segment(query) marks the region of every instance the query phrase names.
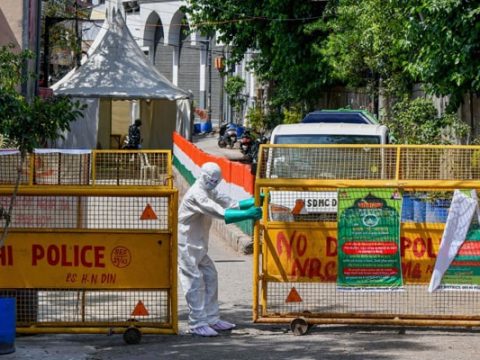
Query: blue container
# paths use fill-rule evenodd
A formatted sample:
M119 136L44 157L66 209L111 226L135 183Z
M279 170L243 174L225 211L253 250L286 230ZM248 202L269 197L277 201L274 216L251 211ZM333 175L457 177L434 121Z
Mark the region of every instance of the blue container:
M436 201L426 203L426 222L435 223L445 223L448 215L448 210L450 205L450 201L446 200L434 200Z
M409 222L413 221L414 215L413 199L410 195L404 194L403 197L402 210L402 214L401 221L404 222Z
M413 202L413 221L417 223L424 223L426 220L426 201L425 201L421 199L414 199Z
M208 133L212 131L212 123L210 122L204 122L200 123L201 132L204 133Z
M195 123L194 126L194 134L199 134L201 131L201 124L199 123Z
M243 134L245 130L246 129L242 126L238 125L236 130L237 132L237 137L240 138Z
M0 354L7 354L11 353L15 351L16 318L16 305L15 298L0 298Z

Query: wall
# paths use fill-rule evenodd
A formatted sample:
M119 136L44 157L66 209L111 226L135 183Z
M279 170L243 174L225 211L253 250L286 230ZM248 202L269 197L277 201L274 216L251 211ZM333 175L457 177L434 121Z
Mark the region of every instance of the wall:
M217 157L204 152L178 134L174 132L173 161L177 173L176 184L180 191L188 189L188 188L200 174L200 167L206 162L216 162L221 168L223 177L222 181L218 186L218 190L227 194L235 199L241 200L252 196L254 189L254 176L250 174L250 167L246 165L231 161L225 158ZM253 232L253 222L249 220L240 222L236 224L226 225L223 220L215 220L212 227L221 234L231 245L235 249L239 251L246 252L251 251L251 236Z
M5 45L12 43L18 48L20 48L22 43L22 36L23 6L23 2L19 0L0 0L0 45Z
M318 109L336 109L346 107L354 109L363 109L374 113L374 105L371 99L371 95L367 93L364 89L357 89L354 91L350 91L343 87L335 87L321 94L316 105ZM465 94L464 101L457 111L458 117L471 127L472 138L480 137L480 96L473 94ZM426 95L421 89L421 85L416 85L412 92L412 98L424 97L428 97L432 98L433 103L437 110L439 115L444 113L449 100L448 96L439 97Z

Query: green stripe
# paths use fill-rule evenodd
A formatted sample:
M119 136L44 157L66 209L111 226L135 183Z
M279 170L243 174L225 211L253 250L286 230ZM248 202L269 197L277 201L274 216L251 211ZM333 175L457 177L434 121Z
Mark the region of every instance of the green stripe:
M179 160L176 156L173 156L173 164L177 170L188 184L191 185L195 182L196 178L193 176L192 172L187 169ZM242 232L249 236L253 235L253 220L245 220L235 224Z
M177 170L188 184L191 185L195 182L196 179L193 175L179 160L176 156L173 156L173 164Z

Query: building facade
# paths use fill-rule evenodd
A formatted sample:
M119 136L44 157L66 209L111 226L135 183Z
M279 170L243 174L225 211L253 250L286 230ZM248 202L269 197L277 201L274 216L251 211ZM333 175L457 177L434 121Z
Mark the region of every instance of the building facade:
M14 45L15 51L30 49L34 54L39 54L39 50L40 16L40 0L0 0L0 46ZM22 92L26 97L30 97L38 93L38 82L34 79L32 79L22 86ZM40 62L38 56L28 63L28 72L38 74Z
M183 1L155 0L151 1L145 0L138 1L124 0L119 3L125 16L127 25L134 38L156 68L174 84L192 93L196 110L196 122L206 121L210 109L210 118L214 126L218 124L233 121L234 115L223 86L225 80L215 66L219 62L218 58L229 58L228 47L223 44L217 42L215 37L206 37L196 32L191 31L189 19L182 11L181 7L187 4ZM255 99L255 79L253 73L246 70L245 64L248 59L229 70L227 75L238 75L245 79L246 85L243 94L246 100L241 119L245 119L245 114L249 106L253 106ZM112 9L113 4L106 2L107 12Z

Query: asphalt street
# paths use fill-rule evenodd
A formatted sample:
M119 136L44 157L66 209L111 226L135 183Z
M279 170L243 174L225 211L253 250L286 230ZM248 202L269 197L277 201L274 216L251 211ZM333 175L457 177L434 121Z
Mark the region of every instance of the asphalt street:
M243 155L240 151L240 145L238 141L237 141L232 148L227 147L225 148L220 148L218 145L218 132L213 132L211 133L207 133L194 135L193 142L197 147L208 153L216 156L225 157L231 160L236 161L240 161L243 159Z

